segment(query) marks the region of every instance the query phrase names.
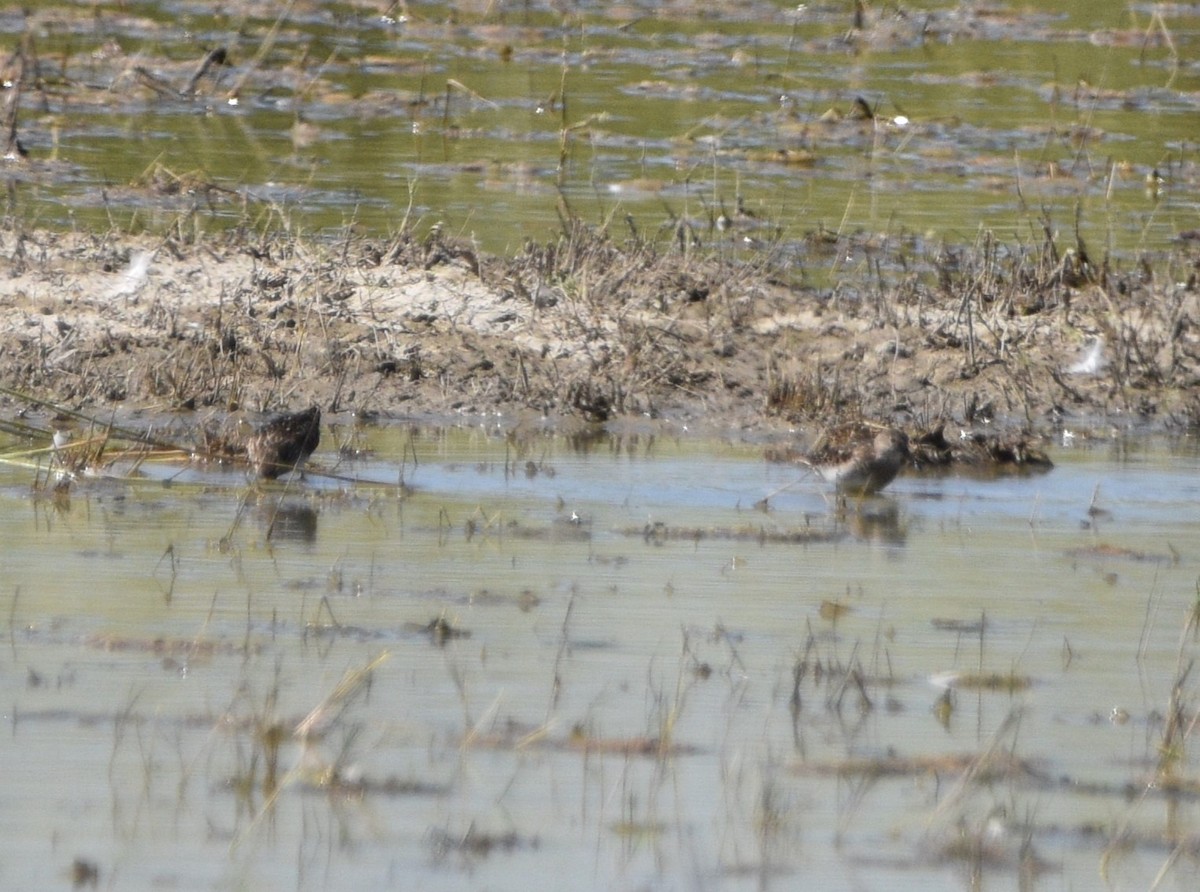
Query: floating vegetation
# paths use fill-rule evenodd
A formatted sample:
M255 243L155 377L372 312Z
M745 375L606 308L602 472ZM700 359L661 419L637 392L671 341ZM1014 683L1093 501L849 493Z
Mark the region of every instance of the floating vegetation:
M1096 561L1117 560L1141 563L1174 564L1178 562L1179 558L1178 554L1173 551L1169 554L1156 554L1126 547L1103 543L1092 545L1082 546L1067 550L1067 556L1077 560L1092 560Z
M493 518L471 517L464 522L464 535L468 542L477 537L507 537L521 540L555 542L587 542L593 537L589 525L578 519L560 518L548 526L532 526L515 519L500 520Z
M414 631L427 635L433 644L440 647L445 646L449 641L459 639L466 639L471 637L471 632L455 625L443 615L423 625L406 627Z
M934 629L962 634L979 635L986 629L986 618L977 621L935 617L931 620L931 624Z
M607 754L659 758L697 754L703 751L700 747L656 737L641 736L623 737L597 737L581 726L576 726L565 736L551 734L544 728L503 728L497 731L473 734L463 743L472 747L501 750L533 749L564 752L574 751L586 754Z
M819 614L821 618L827 621L836 623L837 621L851 612L853 608L844 602L825 599L819 605Z
M242 641L238 642L205 638L190 639L158 637L148 638L139 638L111 633L98 633L87 636L83 641L86 646L104 651L145 653L164 658L195 657L210 658L217 655L251 655L263 652L261 643Z
M82 857L76 857L71 864L70 875L72 885L74 889L89 888L98 888L100 879L100 870L95 861Z
M1029 471L1047 471L1053 468L1053 462L1037 442L1037 438L1026 431L1006 432L962 430L955 439L947 439L944 432L946 425L940 424L934 429L922 432L910 438L913 461L917 468L956 465L993 468L997 470L1014 469Z
M443 859L453 853L473 860L486 858L495 853L506 853L521 849L537 849L540 843L536 837L526 838L513 831L501 833L488 833L471 824L464 833L455 835L440 829L431 830L427 841L433 851L435 859Z
M706 540L756 542L763 544L807 544L835 542L846 537L845 531L814 528L793 529L771 529L761 526L715 527L673 526L656 520L639 528L629 527L619 530L620 534L627 537L641 537L647 544L660 545L670 541L685 541L698 542Z
M1028 676L1010 673L949 672L935 676L934 682L938 687L999 692L1014 694L1029 689L1033 684L1033 679Z
M949 754L904 756L889 754L873 758L853 758L831 763L804 762L793 766L792 771L798 774L832 775L840 777L865 777L869 778L908 777L918 778L925 775L962 776L974 771L973 781L984 783L1033 783L1039 786L1048 786L1055 783L1046 773L1026 760L1002 753L988 760L984 771L979 771L979 755L975 753L947 753Z

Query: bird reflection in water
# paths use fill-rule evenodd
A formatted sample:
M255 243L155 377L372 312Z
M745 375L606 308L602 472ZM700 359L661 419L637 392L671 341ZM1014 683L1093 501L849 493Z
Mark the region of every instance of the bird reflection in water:
M266 528L266 539L276 541L283 540L310 544L316 541L318 528L318 512L308 504L290 503L274 503L260 507L259 515L261 522Z

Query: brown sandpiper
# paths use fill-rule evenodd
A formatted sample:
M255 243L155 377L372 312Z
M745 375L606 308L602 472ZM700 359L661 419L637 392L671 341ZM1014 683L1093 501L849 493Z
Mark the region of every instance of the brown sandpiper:
M868 496L877 493L891 483L909 458L909 439L903 431L892 428L879 428L861 424L847 426L822 435L804 462L828 482L833 483L839 495Z
M258 475L267 479L274 479L289 471L298 470L318 446L320 437L320 409L315 405L303 411L278 415L264 423L245 443L248 461Z

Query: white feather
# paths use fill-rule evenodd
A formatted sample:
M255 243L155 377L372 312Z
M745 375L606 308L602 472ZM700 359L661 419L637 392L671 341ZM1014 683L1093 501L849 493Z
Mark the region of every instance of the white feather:
M1080 355L1076 362L1066 369L1069 374L1093 375L1103 370L1107 366L1107 361L1104 355L1104 338L1096 336Z
M108 297L112 298L131 295L138 291L147 279L149 269L154 255L152 251L143 250L134 253L127 268L121 273L119 281L110 290Z

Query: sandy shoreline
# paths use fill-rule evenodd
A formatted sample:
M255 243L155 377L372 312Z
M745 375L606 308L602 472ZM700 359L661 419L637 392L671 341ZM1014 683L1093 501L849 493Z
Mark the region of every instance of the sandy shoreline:
M832 289L819 290L786 281L770 264L681 255L643 245L618 244L581 226L552 245L532 246L513 258L484 257L439 235L317 242L225 234L194 244L163 237L28 232L0 237L0 383L14 391L95 413L270 411L307 405L367 417L452 417L496 413L568 426L662 418L710 431L771 435L860 417L909 427L990 425L1047 434L1096 424L1164 429L1193 426L1200 418L1200 305L1195 247L1187 243L1158 270L1145 263L1126 270L1098 267L1052 244L1023 249L962 248L927 273L855 280L852 268ZM23 401L8 395L4 415L21 410Z

